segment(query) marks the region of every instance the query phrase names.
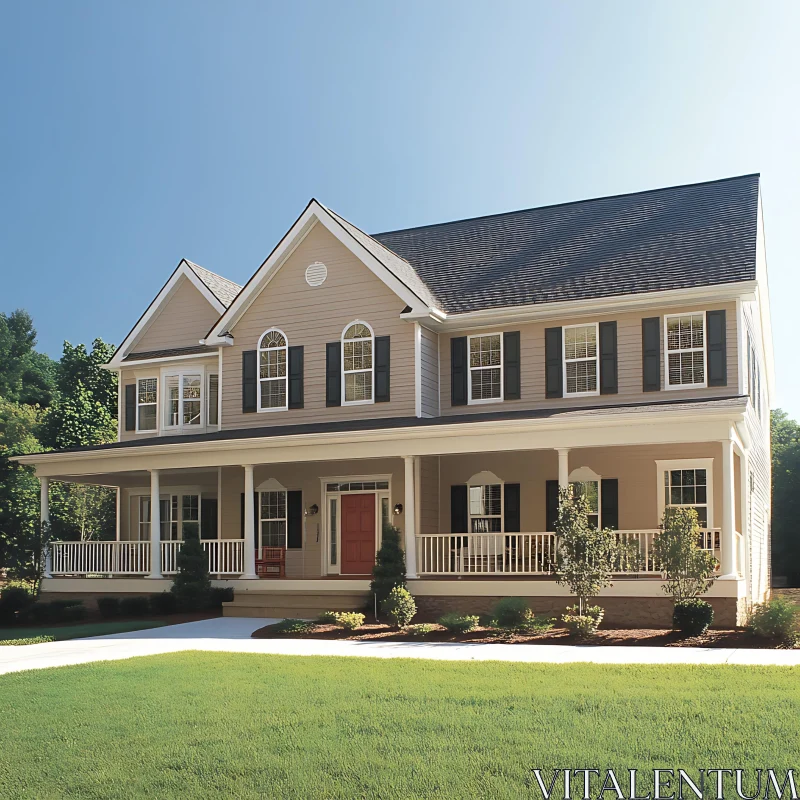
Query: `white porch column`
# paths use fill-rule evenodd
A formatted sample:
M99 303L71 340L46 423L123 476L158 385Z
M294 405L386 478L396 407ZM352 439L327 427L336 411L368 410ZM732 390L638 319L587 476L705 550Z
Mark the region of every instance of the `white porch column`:
M721 441L722 449L722 515L721 538L721 578L737 578L736 570L735 553L736 542L735 537L735 511L734 442L730 439Z
M40 519L43 529L45 522L49 524L50 520L49 503L49 478L45 477L40 477ZM51 562L51 552L49 546L45 548L45 557L43 573L43 577L48 578L52 577L51 572L52 565Z
M240 577L242 579L257 579L255 568L255 552L256 548L254 494L254 474L252 465L244 465L244 571Z
M146 577L150 579L162 579L161 549L160 502L160 473L158 469L150 470L150 568L150 572Z
M569 477L569 449L563 448L557 450L558 454L558 475L559 489L564 489L568 488Z
M405 472L404 476L405 496L404 511L406 575L408 579L418 579L416 560L416 509L415 486L415 456L404 456Z

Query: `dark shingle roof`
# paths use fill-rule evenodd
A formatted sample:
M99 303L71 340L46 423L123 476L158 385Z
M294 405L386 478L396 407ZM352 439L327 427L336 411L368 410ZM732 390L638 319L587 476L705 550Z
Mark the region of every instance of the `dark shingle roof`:
M217 349L198 344L198 345L149 351L129 353L123 359L125 362L159 358L200 354L215 355Z
M240 291L242 287L230 280L208 270L190 261L186 260L187 265L193 270L198 277L226 308L230 306L233 301Z
M411 264L436 297L439 307L451 314L487 308L605 297L624 294L686 288L754 279L759 175L753 175L556 205L372 235L375 239Z

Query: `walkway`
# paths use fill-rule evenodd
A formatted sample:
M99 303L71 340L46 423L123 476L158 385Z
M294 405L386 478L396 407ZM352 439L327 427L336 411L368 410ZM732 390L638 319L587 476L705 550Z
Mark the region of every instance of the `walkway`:
M250 639L251 631L277 620L271 619L217 618L152 629L91 638L24 646L0 646L0 674L19 671L185 651L206 651L271 654L302 656L354 656L388 658L417 658L443 660L503 661L559 664L582 662L609 664L726 664L791 666L800 665L800 650L768 650L552 645L472 644L413 642L408 643L305 640L293 639L266 640Z

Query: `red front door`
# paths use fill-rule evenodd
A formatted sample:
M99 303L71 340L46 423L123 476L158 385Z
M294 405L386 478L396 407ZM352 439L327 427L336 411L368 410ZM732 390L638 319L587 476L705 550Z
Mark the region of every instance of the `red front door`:
M342 553L341 574L370 574L375 562L375 537L376 503L374 494L346 494L341 496L342 521L341 526L341 545Z

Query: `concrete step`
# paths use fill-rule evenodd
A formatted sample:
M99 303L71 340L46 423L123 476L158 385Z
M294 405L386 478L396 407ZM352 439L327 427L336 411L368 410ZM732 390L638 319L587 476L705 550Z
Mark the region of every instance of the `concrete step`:
M223 616L234 617L282 617L313 618L325 611L363 611L371 599L369 593L343 590L308 591L276 590L265 592L252 591L236 592L232 602L223 603Z

